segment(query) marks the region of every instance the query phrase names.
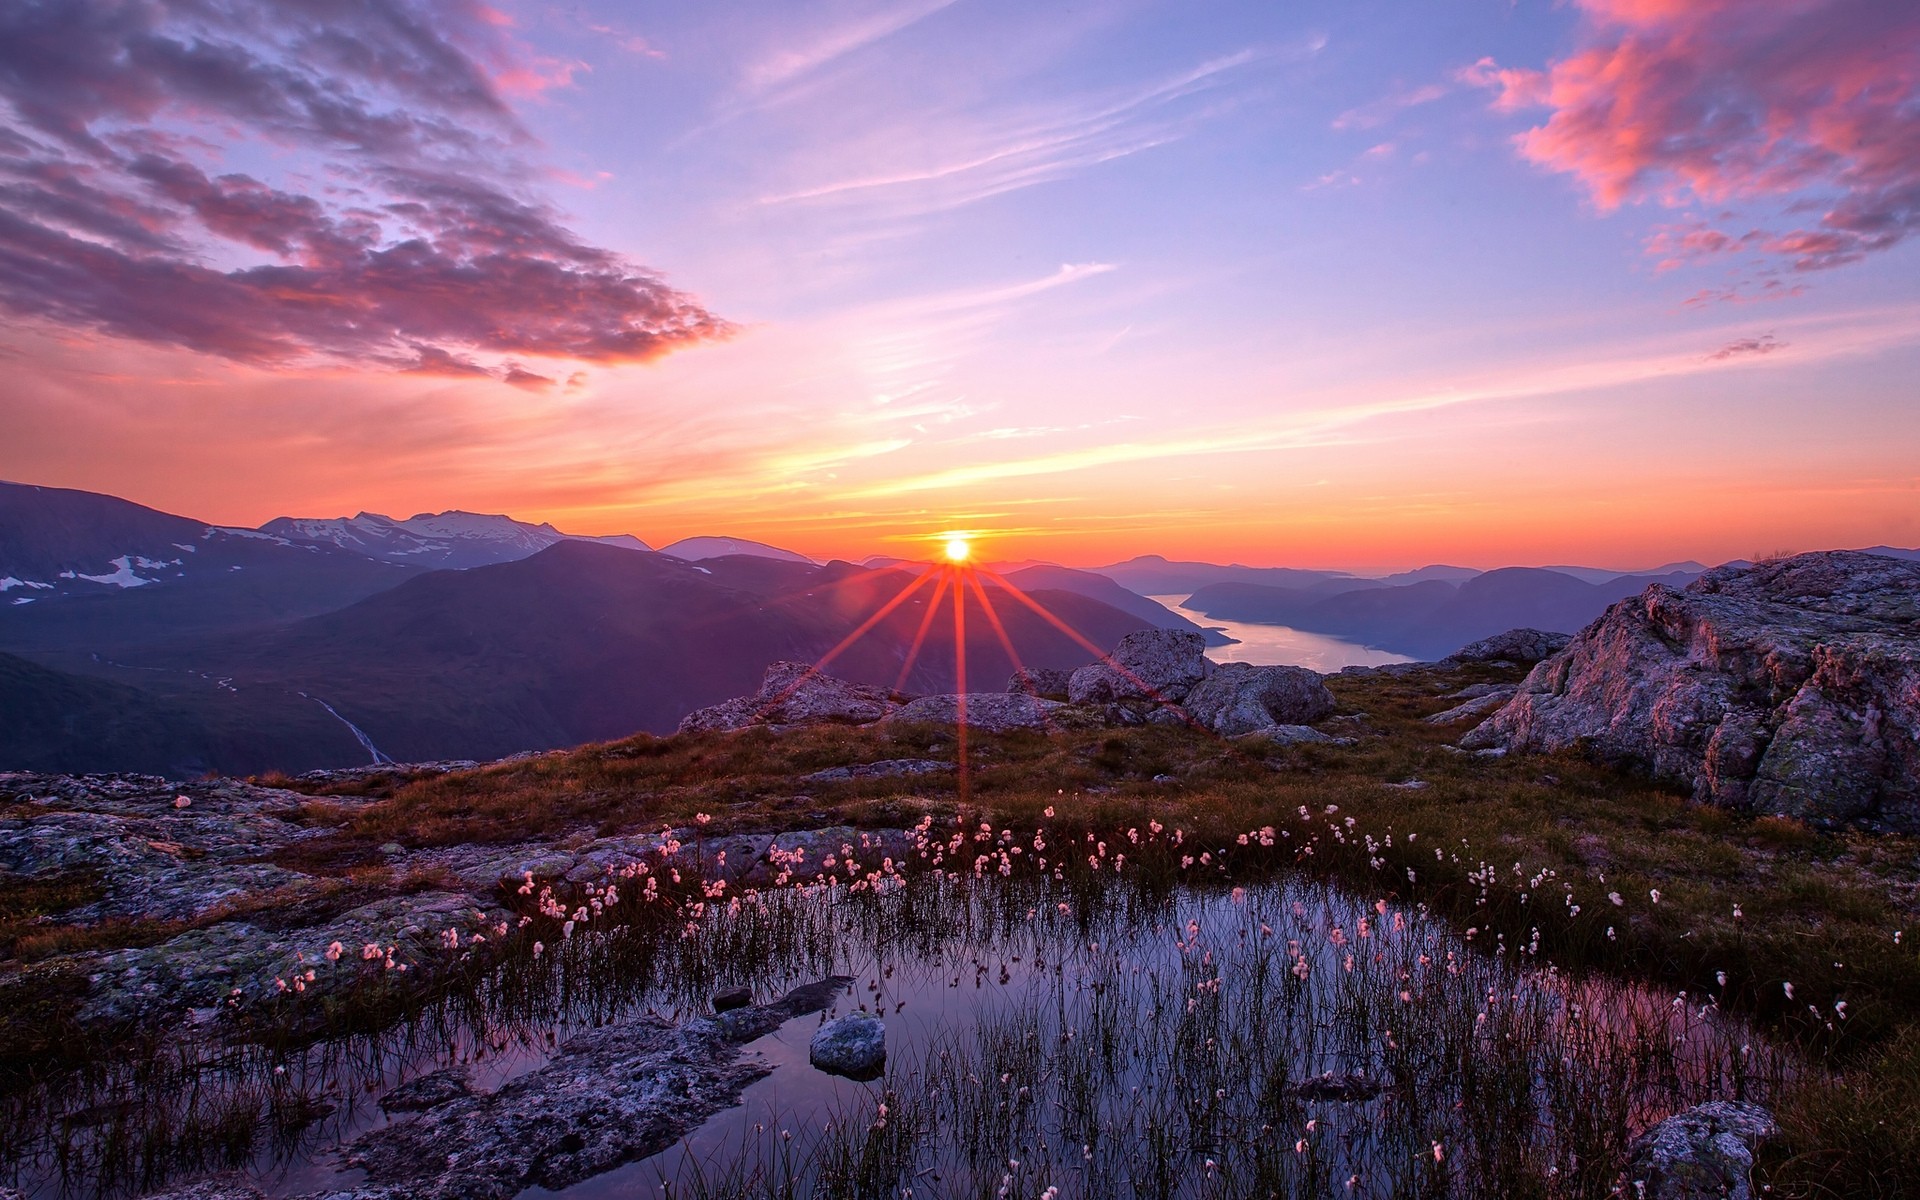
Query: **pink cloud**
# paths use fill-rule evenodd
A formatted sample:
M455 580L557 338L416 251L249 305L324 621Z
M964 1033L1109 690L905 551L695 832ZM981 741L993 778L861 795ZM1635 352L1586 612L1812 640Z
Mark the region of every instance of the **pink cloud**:
M1729 235L1723 244L1699 232L1680 239L1657 233L1650 249L1669 261L1751 247L1803 271L1837 266L1892 246L1920 228L1920 9L1909 0L1576 0L1585 14L1577 50L1541 71L1504 68L1486 59L1460 73L1463 80L1496 91L1496 109L1550 108L1547 120L1518 137L1520 152L1534 163L1576 176L1602 211L1649 199L1670 205L1774 202L1788 214L1819 212L1817 222L1777 233Z
M508 39L499 10L457 0L276 0L68 0L60 4L0 5L0 109L13 119L0 137L0 311L267 366L321 360L443 374L481 370L471 353L639 362L730 331L726 323L617 252L581 241L527 186L541 176L517 157L530 142L499 93L564 85L576 65L530 55ZM294 163L291 179L328 178L328 187L269 181L204 165L247 143Z

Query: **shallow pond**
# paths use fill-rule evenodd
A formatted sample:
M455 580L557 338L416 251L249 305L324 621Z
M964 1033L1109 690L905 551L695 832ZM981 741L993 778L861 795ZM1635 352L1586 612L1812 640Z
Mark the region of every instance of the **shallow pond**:
M1131 844L1070 843L1074 874L1027 869L1050 848L1042 838L999 836L951 855L970 872L865 875L866 886L775 890L643 928L588 930L474 975L471 985L397 1029L223 1061L211 1056L195 1080L209 1112L222 1094L295 1097L317 1117L278 1137L255 1130L238 1154L255 1186L280 1197L355 1187L366 1177L344 1163L355 1140L390 1121L376 1103L388 1089L451 1063L470 1066L478 1092L542 1069L572 1033L652 1015L698 1019L715 989L744 983L761 1003L829 974L851 977L826 1012L794 1017L744 1048L771 1071L665 1151L555 1189L528 1186L519 1194L597 1200L631 1196L1311 1196L1607 1195L1633 1134L1663 1115L1704 1099L1764 1095L1779 1067L1707 998L1664 995L1566 977L1537 963L1527 946L1494 945L1390 900L1350 895L1289 873L1237 887L1200 878L1205 862L1154 874L1114 863ZM884 1017L888 1059L882 1078L858 1083L810 1067L807 1041L824 1020L858 1008ZM51 1137L20 1180L34 1196L101 1194L103 1173L140 1173L67 1124L65 1185Z

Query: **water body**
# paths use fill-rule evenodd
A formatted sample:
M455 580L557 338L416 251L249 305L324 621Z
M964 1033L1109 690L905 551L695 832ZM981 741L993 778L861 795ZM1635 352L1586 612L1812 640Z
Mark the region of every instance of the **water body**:
M1709 1097L1763 1093L1774 1068L1743 1052L1752 1034L1712 1006L1553 971L1520 947L1472 942L1416 907L1375 902L1293 875L1231 889L1223 882L1154 887L1116 870L1107 882L924 876L861 897L842 887L779 898L770 910L713 908L682 937L667 923L657 953L592 934L556 944L546 956L414 1028L292 1052L284 1067L258 1057L252 1085L303 1097L320 1120L261 1154L244 1173L270 1196L302 1196L364 1182L342 1159L352 1139L390 1120L371 1102L405 1076L465 1063L483 1091L540 1068L571 1033L650 1011L692 1020L716 985L744 982L763 1000L831 972L852 980L826 1014L800 1017L746 1047L772 1071L670 1149L556 1191L527 1187L519 1196L614 1200L637 1196L855 1195L848 1172L878 1170L891 1196L1035 1195L1057 1186L1057 1199L1343 1193L1325 1181L1364 1180L1353 1196L1499 1194L1448 1185L1497 1172L1503 1147L1526 1146L1518 1161L1573 1164L1617 1155L1626 1138L1661 1116ZM867 1083L827 1075L808 1065L807 1043L824 1018L863 1008L886 1020L887 1075ZM58 1191L50 1145L29 1156L29 1195ZM100 1197L79 1154L61 1196ZM223 1086L215 1065L195 1095L211 1096ZM1487 1079L1518 1091L1489 1106ZM69 1140L107 1132L64 1125ZM1280 837L1308 839L1305 819Z
M1239 642L1235 645L1208 648L1207 656L1218 662L1243 662L1259 665L1298 665L1325 673L1335 672L1346 666L1375 666L1413 661L1410 657L1369 647L1333 636L1296 629L1282 625L1230 621L1212 617L1184 606L1185 594L1149 596L1156 602L1204 627L1218 629Z

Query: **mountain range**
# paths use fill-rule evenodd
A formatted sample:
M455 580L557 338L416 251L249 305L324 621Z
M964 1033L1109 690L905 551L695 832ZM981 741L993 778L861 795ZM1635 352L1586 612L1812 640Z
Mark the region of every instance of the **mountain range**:
M411 517L277 518L257 530L215 525L95 493L0 482L0 700L9 718L0 729L0 770L284 771L386 759L484 758L672 728L687 711L754 690L768 662L836 654L832 670L845 678L929 693L959 685L954 605L959 604L969 687L997 691L1015 666L1075 668L1134 629L1198 629L1215 645L1231 641L1149 597L1177 597L1213 619L1286 624L1428 659L1516 625L1572 632L1650 582L1685 583L1701 565L1625 574L1584 567L1475 569L1440 564L1377 579L1330 571L1185 562L1150 555L1088 571L1034 561L981 572L963 597L920 578L930 567L900 560L818 563L794 551L735 537L692 537L653 551L632 535L581 536L503 516L452 511ZM1077 641L1029 606L1027 598L1082 637ZM1871 552L1920 558L1920 552L1878 546Z

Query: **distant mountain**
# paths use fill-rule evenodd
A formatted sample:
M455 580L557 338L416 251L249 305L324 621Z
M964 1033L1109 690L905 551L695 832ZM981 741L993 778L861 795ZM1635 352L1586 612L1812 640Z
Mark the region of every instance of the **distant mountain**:
M1650 579L1678 575L1696 577L1708 569L1707 565L1694 561L1668 563L1658 567L1632 571L1624 571L1568 565L1556 565L1540 568L1569 575L1588 583L1603 584L1615 579L1629 577Z
M1157 628L1185 630L1202 633L1210 646L1234 645L1234 640L1213 629L1201 626L1185 617L1173 612L1160 603L1131 591L1104 575L1052 565L1028 565L1000 574L1008 582L1025 591L1048 589L1071 592L1090 597L1143 620Z
M1678 588L1698 576L1684 571L1660 576L1623 575L1593 584L1560 571L1538 568L1503 568L1474 575L1459 584L1437 578L1396 586L1375 586L1330 594L1305 588L1273 588L1249 584L1219 584L1197 591L1186 606L1218 619L1271 623L1336 636L1421 659L1438 658L1470 642L1519 626L1574 633L1595 619L1613 602L1638 593L1654 581Z
M0 482L0 650L49 649L93 653L174 636L232 629L328 612L401 582L417 572L340 549L300 542L254 530L226 528L162 512L110 496L74 490Z
M682 539L661 548L660 553L689 561L698 561L723 556L742 555L791 562L812 564L815 560L799 553L752 540L717 536L696 536Z
M431 572L338 611L268 630L153 648L100 671L195 717L221 771L289 770L368 761L360 736L391 758L486 757L624 736L637 730L670 731L689 710L755 690L767 664L778 659L817 660L912 583L915 573L727 556L699 562L564 541L528 559L463 571ZM927 583L835 658L831 670L843 678L894 685L922 628L926 633L905 687L920 692L950 691L956 686L952 592L927 616L935 590ZM1096 656L1007 594L989 590L994 612L1024 665L1071 668ZM1039 588L1030 595L1098 648L1150 623L1077 593ZM968 683L973 690L1000 690L1014 666L978 596L964 597Z
M589 536L563 533L547 523L537 525L500 515L450 510L436 514L424 513L402 520L364 511L351 518L275 518L260 527L263 532L303 542L332 545L376 559L426 568L463 569L525 558L564 540L596 541L633 550L649 550L648 545L632 535Z
M1211 584L1229 582L1250 583L1281 587L1302 586L1334 579L1348 579L1356 583L1363 582L1342 572L1284 568L1264 568L1194 562L1171 561L1159 555L1146 555L1108 566L1088 568L1143 596L1190 593Z
M1459 583L1483 573L1480 569L1441 564L1433 564L1413 570L1380 577L1379 582L1389 585L1397 585L1436 580Z
M1920 549L1903 549L1882 545L1865 549L1861 552L1880 556L1914 561L1920 561Z

